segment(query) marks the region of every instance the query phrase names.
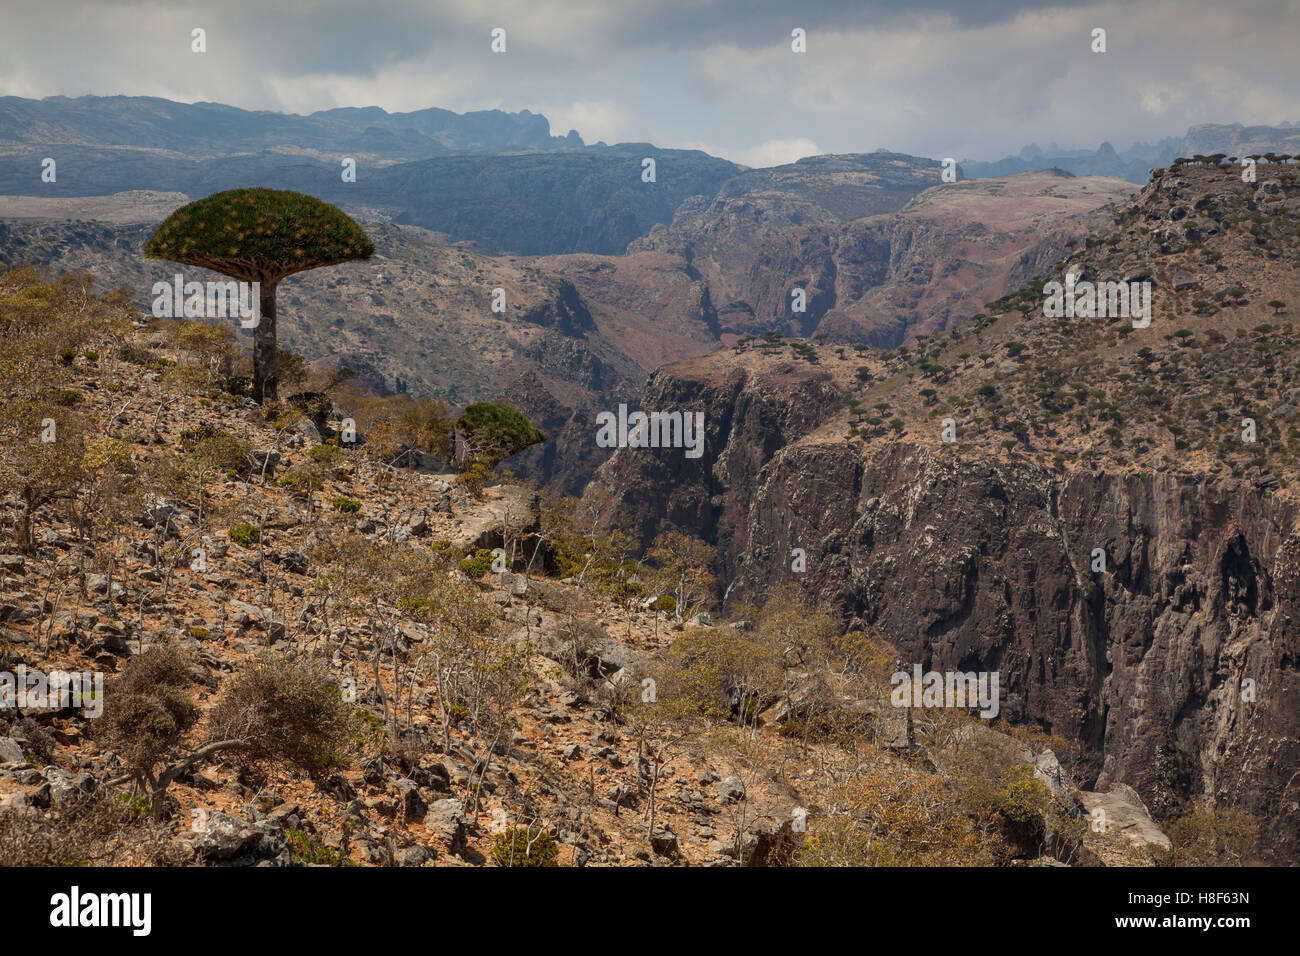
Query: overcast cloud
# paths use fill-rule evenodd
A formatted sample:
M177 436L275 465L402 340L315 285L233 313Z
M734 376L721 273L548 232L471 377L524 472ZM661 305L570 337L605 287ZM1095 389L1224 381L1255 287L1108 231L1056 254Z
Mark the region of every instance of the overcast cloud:
M786 3L764 0L447 0L349 2L294 0L222 0L208 3L45 0L0 0L0 94L26 97L129 94L303 113L334 107L377 105L394 112L426 108L532 110L546 115L559 135L576 128L587 142L649 141L663 147L696 147L749 165L767 165L821 152L863 152L882 147L925 156L997 159L1030 142L1092 148L1107 139L1118 148L1180 134L1198 122L1300 123L1300 0L1171 0L1052 4L988 0ZM208 53L190 53L190 30L206 29ZM1108 53L1091 53L1091 30L1106 29ZM507 30L507 53L490 52L490 31ZM791 52L791 29L807 30L807 53Z

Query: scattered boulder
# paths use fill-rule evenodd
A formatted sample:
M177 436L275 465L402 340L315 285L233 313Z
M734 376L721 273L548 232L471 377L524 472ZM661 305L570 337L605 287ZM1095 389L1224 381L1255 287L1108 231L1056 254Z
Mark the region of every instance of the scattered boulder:
M1078 796L1094 821L1100 821L1099 833L1117 833L1135 847L1154 844L1165 850L1171 849L1171 843L1168 837L1156 826L1140 796L1129 785L1117 784L1108 793L1080 792ZM1104 816L1098 816L1097 810L1103 811Z
M405 867L418 867L435 858L433 852L422 845L415 844L401 850L398 855L398 865Z
M105 594L112 598L116 598L126 593L125 588L110 580L107 574L94 573L86 576L86 586L91 592Z
M449 852L458 855L464 850L466 843L466 819L461 801L453 798L443 798L430 804L424 820L426 828L446 844Z
M299 574L306 574L310 565L309 557L300 551L292 550L278 554L278 561L288 572Z
M423 789L446 793L450 791L451 784L449 772L443 763L439 762L419 765L411 773L411 779L415 780Z
M194 847L198 855L204 859L226 861L244 857L271 858L287 853L287 842L280 828L271 822L247 822L218 811L211 813L194 842Z
M9 736L0 737L0 764L7 763L14 763L25 764L26 760L24 752L18 741Z
M94 789L95 781L91 773L71 771L54 766L48 766L42 770L41 774L49 784L52 801L56 804L64 802L79 793L87 793Z
M252 472L269 478L274 476L274 472L280 461L281 455L277 449L254 449L249 454L250 463Z
M406 777L395 782L399 792L405 817L409 820L420 820L424 818L429 809L428 805L421 795L419 785L413 780Z
M430 529L427 514L424 508L414 510L407 518L406 523L406 527L410 534L417 537L421 537L430 533Z
M677 852L679 843L677 835L666 826L655 830L651 837L651 844L654 851L662 855L671 855Z
M717 785L717 791L720 799L724 802L730 803L744 799L746 792L743 784L737 776L728 776Z

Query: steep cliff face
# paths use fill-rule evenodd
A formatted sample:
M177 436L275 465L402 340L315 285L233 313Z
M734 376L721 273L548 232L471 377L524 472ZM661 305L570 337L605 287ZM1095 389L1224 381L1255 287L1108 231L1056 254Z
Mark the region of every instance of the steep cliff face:
M764 371L740 364L719 374L684 379L666 368L655 373L646 384L642 409L704 413L704 455L688 459L684 449L620 449L600 468L601 481L622 494L624 511L646 541L663 525L689 529L703 537L728 538L719 527L747 507L752 477L777 451L825 419L839 390L829 375L810 375L787 363Z
M911 335L941 332L978 311L983 303L1016 289L1066 252L1070 245L1109 219L1109 207L1133 194L1133 184L1106 178L1077 179L1059 172L1034 172L999 180L965 181L938 185L938 164L902 157L851 173L793 164L775 184L759 180L746 190L725 189L710 204L683 203L670 227L658 227L628 246L630 260L652 251L679 257L694 276L705 282L718 309L722 341L772 330L805 337L815 332L883 347L896 347ZM795 311L792 291L804 290L804 311ZM583 289L581 274L572 278Z
M725 376L713 369L657 373L647 391L647 408L699 407L706 410L706 453L694 462L675 452L621 449L601 473L633 509L645 536L670 523L716 543L728 606L760 600L775 583L798 579L839 609L846 623L875 628L898 648L904 662L938 670L999 671L1002 718L1064 735L1081 745L1080 777L1092 789L1127 783L1158 813L1178 811L1194 798L1246 809L1258 816L1282 860L1297 852L1300 750L1300 538L1294 501L1249 481L1174 470L1118 473L1102 469L1054 469L1035 462L899 440L855 446L828 426L841 390L827 371L747 367L739 360ZM806 551L807 572L793 572L791 552Z

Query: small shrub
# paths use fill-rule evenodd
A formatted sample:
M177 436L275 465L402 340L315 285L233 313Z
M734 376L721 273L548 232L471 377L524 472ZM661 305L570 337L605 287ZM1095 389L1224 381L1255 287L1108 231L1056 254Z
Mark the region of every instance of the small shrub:
M323 488L323 481L320 475L313 471L305 468L293 468L277 479L277 485L288 489L297 497L305 497Z
M125 343L117 347L117 355L120 360L136 365L147 366L156 359L155 353L145 347L131 343Z
M54 404L65 407L72 407L84 401L84 397L81 392L73 389L61 389L54 392L53 400Z
M435 562L444 567L449 567L456 563L461 557L461 552L458 546L446 539L440 539L434 541L430 546L430 552Z
M179 436L182 449L206 464L228 473L243 473L249 468L249 448L247 444L232 434L214 426L201 426L183 431Z
M307 452L314 462L324 465L333 465L343 457L343 450L336 444L326 444L315 445Z
M359 865L346 857L341 849L324 845L316 837L298 829L289 828L285 831L291 858L302 863L346 867L355 867Z
M260 527L250 524L244 523L228 530L230 540L241 547L249 548L260 542Z
M1012 824L1026 825L1036 822L1049 808L1052 796L1051 792L1043 782L1035 777L1033 767L1026 763L1007 768L1000 776L994 795L994 809Z
M121 793L116 798L123 806L129 818L138 818L148 816L151 811L151 805L147 798L126 793Z
M344 701L338 681L321 661L302 657L290 661L268 654L235 677L228 692L211 712L211 733L218 739L234 738L244 740L248 745L241 755L249 760L276 763L288 762L317 777L347 764L341 753L357 731L357 708Z
M222 387L224 391L233 396L243 398L247 398L251 397L252 389L252 381L248 376L236 375L228 378Z
M331 504L335 509L343 513L350 514L358 512L361 506L359 502L349 498L340 496L332 499Z
M478 549L473 556L467 557L460 562L460 566L472 579L482 579L490 569L495 556L493 551L486 549Z
M333 411L333 402L327 394L318 392L301 392L288 397L289 404L303 413L311 420L318 430L323 433L326 429L328 419Z
M202 715L190 691L189 661L175 646L154 646L131 660L111 685L111 692L105 694L106 706L98 732L102 741L119 755L126 769L142 782L148 780L155 766L169 755Z
M665 594L659 596L652 606L653 610L665 612L670 614L675 613L677 605L676 598L672 595Z
M87 448L83 456L83 463L87 468L96 469L110 466L117 469L123 469L129 467L132 460L132 447L119 439L108 438L93 444Z
M475 461L455 478L455 484L471 495L478 496L486 486L488 482L492 477L492 468L482 461Z
M55 738L38 722L33 718L28 716L18 723L18 731L25 740L25 748L34 759L39 760L38 767L53 762L56 746Z
M533 834L530 845L529 830L523 827L514 827L496 836L491 852L493 860L500 867L558 867L559 847L551 836L545 831Z

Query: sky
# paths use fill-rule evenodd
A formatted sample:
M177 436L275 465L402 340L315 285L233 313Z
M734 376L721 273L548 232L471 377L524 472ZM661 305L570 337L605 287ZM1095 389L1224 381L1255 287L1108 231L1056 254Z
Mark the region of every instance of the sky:
M298 113L344 106L379 106L393 112L427 108L529 110L546 114L556 135L575 128L586 142L651 142L660 147L696 148L751 166L772 165L815 154L893 150L922 156L993 160L1033 143L1083 149L1179 136L1197 122L1300 123L1300 0L1142 0L1094 3L1043 3L1026 0L837 0L794 2L764 0L215 0L211 2L102 0L0 0L0 96L144 95ZM207 53L191 52L193 29L206 31ZM491 33L505 30L505 53L493 53ZM1106 52L1092 52L1095 29L1105 29ZM805 31L806 52L792 50L795 29Z

